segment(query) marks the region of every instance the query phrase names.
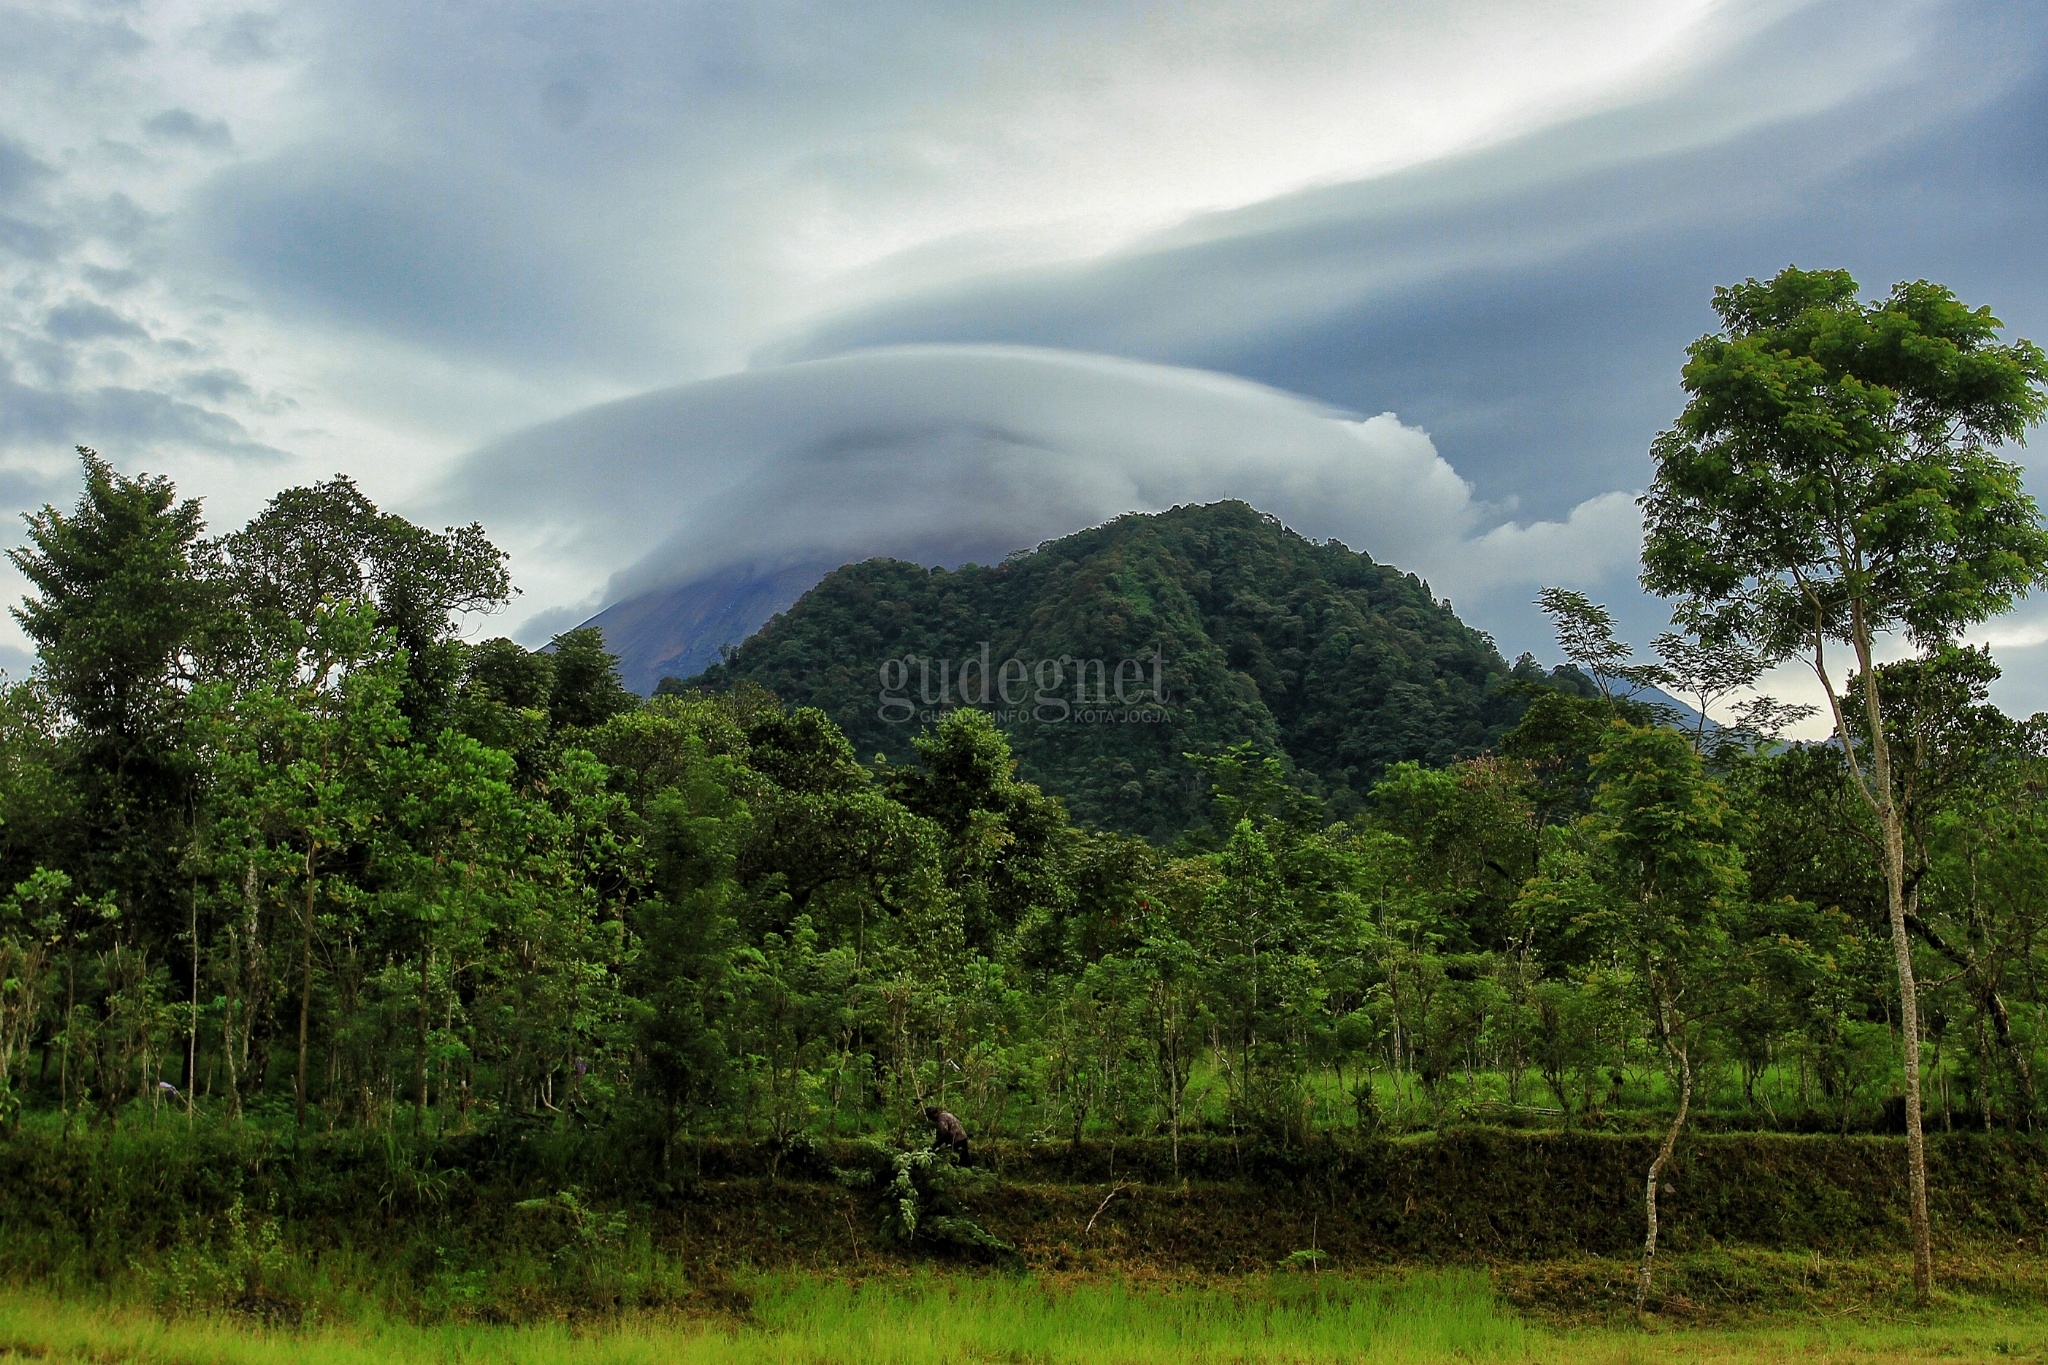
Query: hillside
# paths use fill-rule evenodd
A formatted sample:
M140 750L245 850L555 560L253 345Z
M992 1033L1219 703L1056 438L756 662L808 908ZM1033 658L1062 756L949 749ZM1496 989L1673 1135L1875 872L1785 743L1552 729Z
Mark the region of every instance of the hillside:
M731 568L679 585L667 585L618 601L582 624L602 631L607 649L618 658L621 682L632 691L647 696L664 677L691 675L718 660L723 645L743 640L779 612L785 610L830 570L832 563L805 562L765 572Z
M1284 756L1343 813L1390 764L1407 758L1439 763L1486 748L1512 719L1517 706L1501 686L1511 671L1488 637L1464 625L1424 582L1335 542L1315 544L1239 501L1125 516L993 565L934 570L900 560L876 559L837 569L722 662L665 690L759 684L789 703L827 710L863 754L908 760L911 739L928 719L963 698L992 712L1011 737L1024 776L1065 797L1077 817L1094 825L1153 835L1173 834L1199 817L1200 784L1184 753L1213 753L1243 740Z

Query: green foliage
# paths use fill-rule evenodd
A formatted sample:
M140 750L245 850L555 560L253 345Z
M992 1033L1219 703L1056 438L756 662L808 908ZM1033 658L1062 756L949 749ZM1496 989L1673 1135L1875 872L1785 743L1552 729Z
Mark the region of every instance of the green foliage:
M1716 290L1715 305L1726 331L1694 343L1683 377L1690 402L1676 426L1657 440L1658 478L1646 500L1645 586L1682 599L1682 619L1710 636L1753 638L1770 658L1804 647L1818 634L1838 639L1901 626L1921 643L1945 643L1962 627L2008 607L2048 566L2048 541L2015 466L1991 453L2002 442L2016 442L2048 409L2048 360L2031 342L1998 343L1999 320L1925 281L1897 285L1884 300L1865 305L1847 272L1788 269L1773 278Z
M947 571L880 559L839 569L724 661L687 685L719 689L753 681L791 703L825 710L861 753L909 762L921 721L967 691L980 709L999 713L1024 777L1059 795L1089 825L1158 837L1176 834L1202 819L1204 797L1188 754L1215 754L1242 743L1279 760L1341 813L1351 811L1389 764L1410 759L1438 764L1488 748L1515 717L1516 701L1501 689L1510 671L1486 638L1466 627L1417 580L1334 542L1313 544L1239 502L1125 517L993 565ZM1008 700L963 679L1012 659L1049 665ZM908 709L877 705L879 668L905 658ZM1141 711L1154 704L1162 718L1124 723L1078 722L1077 711ZM1150 691L1155 656L1165 700ZM1115 670L1125 660L1136 661L1122 685Z
M1250 1167L1382 1181L1463 1227L1489 1191L1597 1204L1609 1231L1658 1129L1680 1114L1707 1131L1889 1132L1898 1126L1896 1040L1872 818L1844 749L1675 730L1622 694L1632 664L1591 602L1560 600L1584 668L1508 670L1415 582L1230 505L1122 521L996 568L937 574L881 563L848 570L725 667L727 688L632 700L594 634L465 645L456 613L496 601L498 552L468 533L410 530L340 482L283 493L247 529L207 542L164 483L99 471L78 514L46 513L50 555L104 522L108 556L199 601L148 674L157 785L131 783L52 665L0 697L0 974L0 1127L84 1152L177 1130L219 1147L199 1190L155 1185L186 1226L124 1197L64 1213L68 1248L101 1275L133 1250L104 1220L135 1219L148 1257L176 1243L191 1257L158 1265L167 1301L217 1306L277 1292L264 1220L417 1231L415 1288L454 1312L531 1281L538 1304L661 1302L667 1271L631 1201L691 1200L724 1179L760 1182L726 1199L796 1205L831 1164L864 1169L902 1248L1001 1261L1028 1245L988 1164L1058 1179L1240 1181ZM2040 729L1990 708L1988 656L1955 650L1875 669L1912 877L1911 933L1930 976L1931 1125L2023 1129L2035 1121L2048 858ZM889 734L748 682L756 661L820 659L827 628L898 654L988 639L1038 657L1167 641L1160 676L1200 705L1169 727L1025 727L970 705ZM65 621L121 620L106 574L66 579ZM1078 820L1034 778L1060 779L1085 814L1122 802L1152 839ZM1569 1132L1558 1147L1497 1147L1460 1133L1472 1122ZM971 1133L972 1167L931 1156L923 1139L943 1108ZM1656 665L1708 686L1744 660L1702 649ZM48 1165L30 1179L142 1181L140 1145L97 1174ZM1276 1230L1258 1265L1313 1244L1311 1227ZM1359 1205L1359 1218L1403 1226L1405 1205ZM1554 1245L1591 1247L1588 1221Z
M26 516L30 546L10 551L8 556L38 592L13 613L37 648L40 672L59 703L92 740L97 759L114 768L134 763L170 740L189 651L209 621L211 598L191 559L203 526L196 500L178 501L169 480L147 476L127 479L93 451L79 448L85 471L85 491L71 516L50 508Z

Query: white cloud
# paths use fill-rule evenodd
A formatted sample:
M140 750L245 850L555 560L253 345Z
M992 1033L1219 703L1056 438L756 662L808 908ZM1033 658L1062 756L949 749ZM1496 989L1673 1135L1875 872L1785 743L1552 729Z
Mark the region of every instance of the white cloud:
M493 443L463 462L438 505L482 517L510 545L535 605L622 597L743 566L762 572L793 563L829 563L887 554L931 562L985 561L1124 513L1241 498L1314 539L1333 537L1429 579L1467 608L1550 581L1596 583L1632 562L1637 529L1632 499L1619 493L1588 501L1564 521L1501 525L1420 431L1385 413L1362 421L1278 391L1222 375L1065 352L999 347L904 347L743 373L597 407Z
M1440 583L1480 596L1508 584L1537 584L1592 589L1630 575L1636 570L1643 526L1635 495L1616 490L1575 505L1565 520L1502 524L1458 546L1452 564L1438 575Z

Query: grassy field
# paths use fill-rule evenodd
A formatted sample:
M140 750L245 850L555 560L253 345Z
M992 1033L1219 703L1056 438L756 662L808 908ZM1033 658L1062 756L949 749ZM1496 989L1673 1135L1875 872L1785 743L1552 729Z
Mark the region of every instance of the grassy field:
M926 1362L1400 1362L1441 1360L1559 1362L1826 1362L2048 1359L2048 1311L1951 1304L1919 1317L1889 1312L1832 1320L1822 1316L1742 1327L1551 1326L1526 1319L1498 1303L1487 1275L1474 1271L1417 1271L1372 1277L1282 1276L1163 1286L925 1273L858 1282L814 1277L764 1277L729 1290L722 1312L638 1316L572 1325L417 1325L364 1314L294 1329L266 1328L235 1317L165 1317L143 1308L52 1297L30 1290L0 1291L0 1359L222 1365L659 1365L827 1362L921 1365Z

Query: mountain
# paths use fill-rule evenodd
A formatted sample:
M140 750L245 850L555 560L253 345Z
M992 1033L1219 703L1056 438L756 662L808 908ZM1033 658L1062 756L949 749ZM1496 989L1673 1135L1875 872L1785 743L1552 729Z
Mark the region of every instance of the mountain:
M833 567L830 562L806 562L765 571L731 567L687 584L654 589L612 605L582 625L601 629L608 649L620 659L620 677L627 688L647 696L664 677L693 675L718 660L722 647L740 642L793 603Z
M1185 753L1210 754L1244 741L1283 758L1342 815L1394 761L1442 762L1489 748L1519 711L1507 666L1488 637L1466 626L1422 581L1334 541L1314 543L1240 501L1130 515L989 565L940 570L886 558L837 568L729 656L686 681L664 680L662 690L760 684L789 703L827 710L863 754L908 760L912 736L951 705L980 705L1009 733L1023 775L1065 798L1078 818L1098 826L1168 836L1201 818L1202 785ZM1532 661L1512 673L1543 676Z

